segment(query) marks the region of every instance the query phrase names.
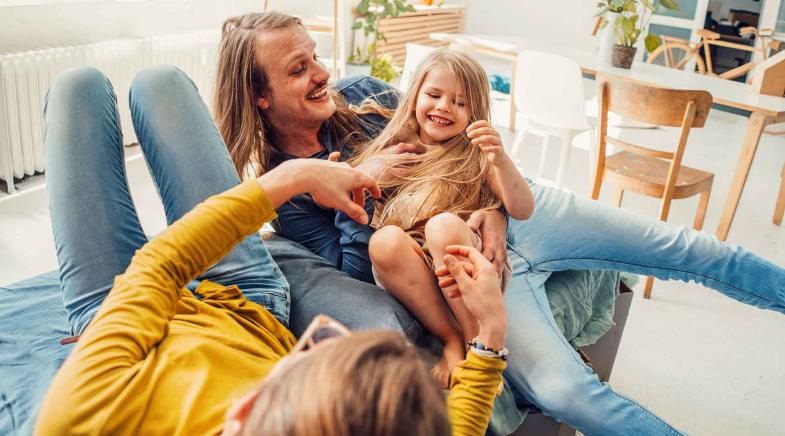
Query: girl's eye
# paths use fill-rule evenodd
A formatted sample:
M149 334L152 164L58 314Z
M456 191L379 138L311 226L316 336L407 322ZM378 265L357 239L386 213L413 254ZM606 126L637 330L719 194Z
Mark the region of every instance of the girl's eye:
M465 107L467 105L463 102L457 102L457 106L461 107Z
M305 71L306 68L304 63L302 64L300 64L300 65L296 70L292 72L292 75L296 75L300 74Z
M440 95L429 93L427 95L432 98L438 99Z

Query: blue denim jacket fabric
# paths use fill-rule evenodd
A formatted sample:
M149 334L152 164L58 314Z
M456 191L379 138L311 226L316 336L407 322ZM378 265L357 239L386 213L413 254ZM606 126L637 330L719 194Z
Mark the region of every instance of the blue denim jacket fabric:
M368 251L368 244L373 231L370 226L357 223L344 213L319 206L307 194L293 199L277 209L278 219L273 225L277 233L286 238L297 242L329 261L339 269L354 278L370 283L374 283ZM339 80L334 87L349 105L358 105L368 97L372 97L383 106L390 109L396 109L400 95L396 89L384 82L372 77L364 76L356 76ZM319 133L319 139L326 149L309 157L325 159L334 151L341 150L341 160L346 160L352 151L338 144L334 144L329 120L324 123ZM384 117L373 114L361 115L363 132L370 138L376 137L386 125L387 121ZM273 159L274 166L286 160L298 158L292 155L280 154ZM374 205L370 197L366 199L365 209L372 217Z

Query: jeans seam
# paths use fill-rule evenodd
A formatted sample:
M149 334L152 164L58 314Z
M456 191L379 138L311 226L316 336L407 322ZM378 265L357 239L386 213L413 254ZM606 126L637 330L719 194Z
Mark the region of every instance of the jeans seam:
M519 256L526 262L528 266L528 270L532 270L534 267L531 261L513 244L508 241L507 244L507 248L512 251L517 255Z
M563 258L554 258L538 262L535 266L538 267L551 262L570 260L595 260L649 268L657 268L675 272L679 272L697 276L725 285L748 296L760 299L769 303L778 303L777 301L769 299L747 290L743 289L721 280L703 274L675 268L667 267L662 267L637 263L627 262L602 258L592 257L567 257ZM534 269L535 268L530 262L530 268ZM517 254L517 250L514 250Z

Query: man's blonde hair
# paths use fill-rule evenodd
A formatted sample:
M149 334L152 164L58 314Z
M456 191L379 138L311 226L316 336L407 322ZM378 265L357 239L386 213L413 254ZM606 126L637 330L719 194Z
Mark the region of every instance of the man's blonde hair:
M376 331L356 333L350 336L334 339L309 351L305 355L277 370L274 375L263 382L252 409L243 427L242 435L297 436L339 436L362 435L387 436L411 435L433 436L450 435L450 429L444 396L423 362L419 358L415 347L411 346L400 333Z

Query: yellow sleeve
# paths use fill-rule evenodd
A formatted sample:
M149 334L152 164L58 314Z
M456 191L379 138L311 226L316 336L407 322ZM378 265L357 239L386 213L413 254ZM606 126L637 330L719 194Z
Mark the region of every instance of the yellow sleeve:
M147 355L167 334L168 324L174 316L181 288L224 256L246 236L256 231L266 222L275 218L274 208L266 194L254 179L203 202L143 247L136 253L124 274L116 278L113 287L51 384L40 410L35 434L63 434L69 432L79 433L80 423L90 422L93 428L100 428L105 408L134 375Z
M492 409L502 378L502 373L506 366L504 361L498 358L482 356L471 351L467 353L467 358L458 365L452 375L452 384L448 400L448 412L453 436L474 436L484 435L488 426Z

